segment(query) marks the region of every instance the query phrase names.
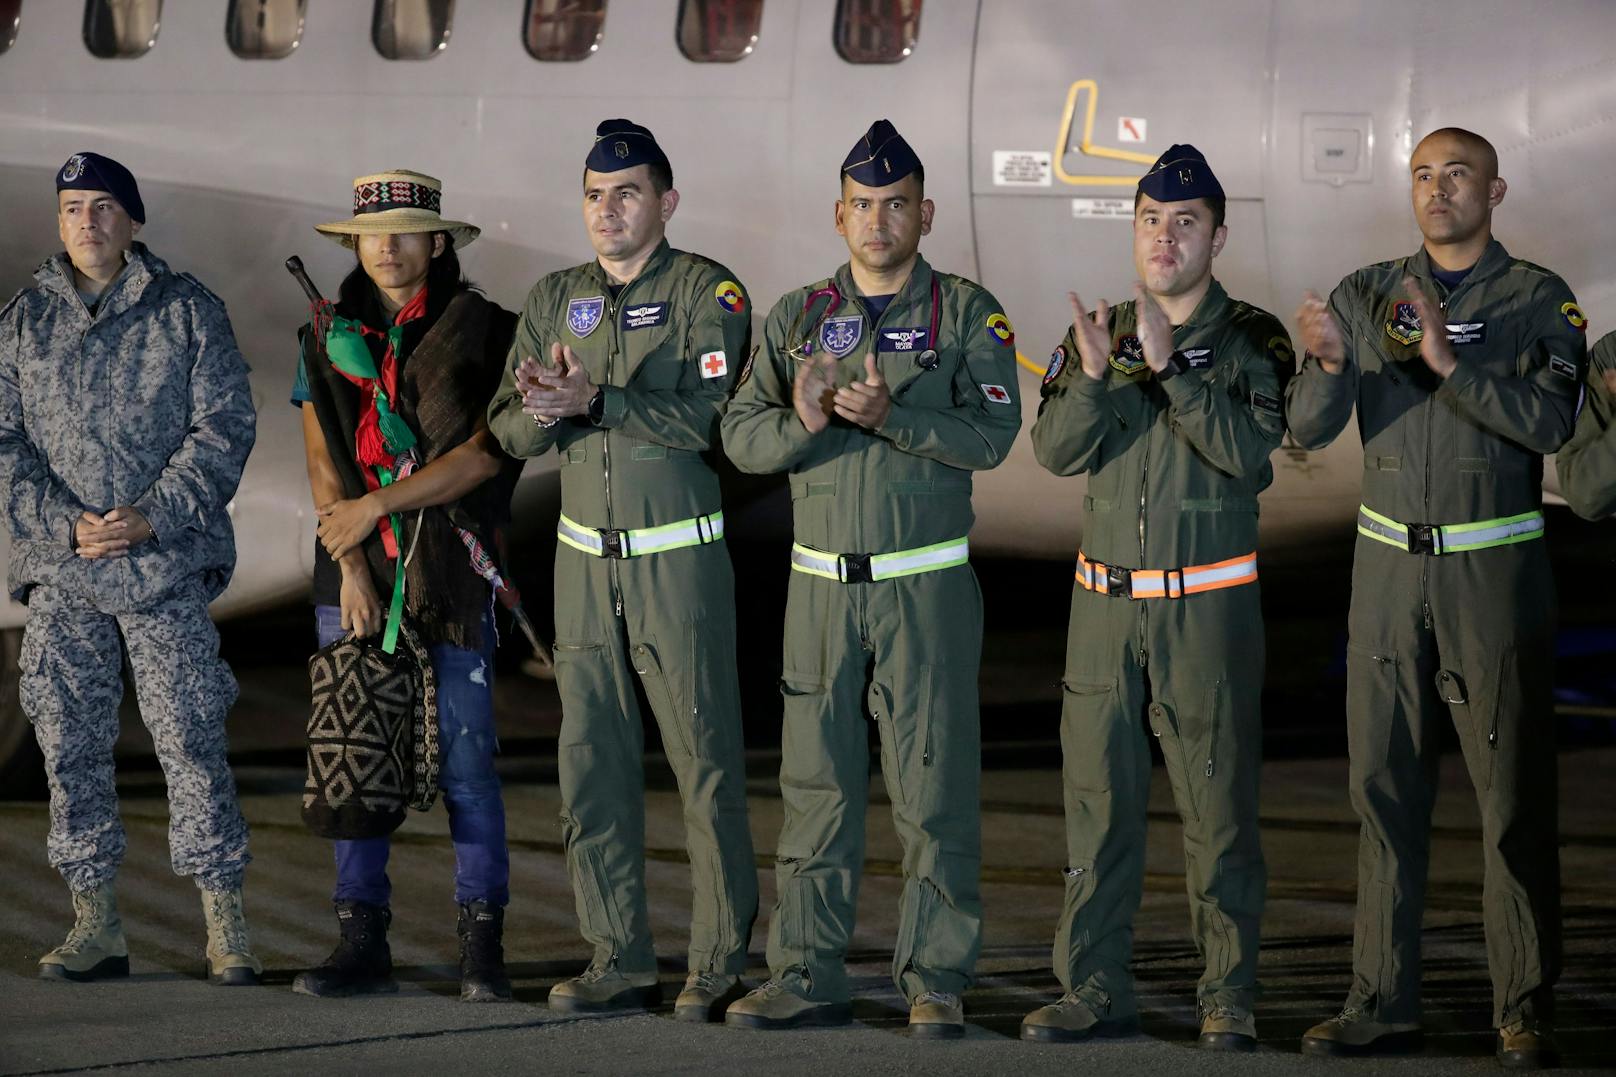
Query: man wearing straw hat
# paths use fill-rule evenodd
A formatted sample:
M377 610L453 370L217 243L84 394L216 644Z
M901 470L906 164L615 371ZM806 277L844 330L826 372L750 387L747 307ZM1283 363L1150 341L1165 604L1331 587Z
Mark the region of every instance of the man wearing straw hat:
M669 246L664 231L679 201L668 160L649 130L622 119L601 122L584 170L583 215L597 259L542 278L530 293L489 422L503 446L516 457L536 456L554 447L561 455L562 508L556 564L556 672L564 713L558 748L563 830L582 934L595 950L586 973L552 988L549 1006L569 1013L655 1006L661 996L647 908L644 875L643 736L634 678L646 692L682 795L693 891L687 980L674 1008L680 1020L709 1021L737 994L757 904L756 871L747 820L735 651L734 589L717 478L706 454L719 443L718 423L750 350L750 309L746 293L725 266Z
M488 432L483 410L499 379L516 318L484 298L462 276L457 253L480 234L476 226L440 217L441 186L432 176L400 170L361 177L354 184L354 217L316 229L356 253L357 264L342 283L331 330L307 333L292 401L302 407L309 477L319 518L314 587L318 641L323 648L351 632L361 637L392 629L405 613L429 651L437 682L439 774L454 850L462 1000L476 1002L510 998L502 947L503 911L509 900L505 813L493 759L496 742L492 695L494 593L505 585L494 559L495 529L504 522L521 464L503 453ZM389 836L336 841L338 945L322 965L297 976L293 991L323 997L396 990L386 936L390 921ZM337 366L338 338L375 376L355 376L352 362Z
M36 271L37 285L20 293L0 313L0 481L11 544L8 591L30 608L21 648L20 696L44 755L51 798L48 856L70 887L76 923L64 942L39 960L40 977L77 980L129 975L129 958L113 887L127 845L117 811L113 755L126 650L140 706L168 784L171 858L175 873L192 876L203 893L209 977L222 984L257 984L261 966L250 950L241 904L248 835L226 754L225 718L238 692L207 611L234 571L235 545L227 508L254 440L255 419L247 373L222 300L133 240L147 218L134 176L116 160L89 152L72 155L56 175L59 232L65 248Z

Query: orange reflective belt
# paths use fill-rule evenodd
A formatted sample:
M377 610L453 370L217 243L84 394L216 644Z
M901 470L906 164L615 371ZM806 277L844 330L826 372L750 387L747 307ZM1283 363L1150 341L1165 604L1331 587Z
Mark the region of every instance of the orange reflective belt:
M1086 590L1121 598L1179 598L1193 594L1247 584L1257 580L1256 552L1211 564L1164 570L1128 569L1092 561L1080 552L1075 579Z

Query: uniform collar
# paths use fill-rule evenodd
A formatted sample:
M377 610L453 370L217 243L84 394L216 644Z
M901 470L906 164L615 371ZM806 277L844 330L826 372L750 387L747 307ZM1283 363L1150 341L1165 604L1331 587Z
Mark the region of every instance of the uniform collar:
M933 271L922 255L917 254L915 264L907 281L888 307L889 311L901 305L908 306L921 301L922 297L928 295L933 275ZM863 311L862 305L852 302L861 296L852 277L850 262L842 265L837 271L833 279L838 291L844 296L844 302L853 304L855 310Z
M664 236L636 277L622 286L626 288L653 275L665 260L671 256L671 245ZM591 279L604 288L614 286L598 258L587 263Z
M1230 302L1228 295L1216 278L1212 278L1206 293L1183 325L1194 326L1220 321L1224 318L1226 309Z
M1503 271L1511 263L1511 257L1501 243L1494 238L1489 242L1466 278L1466 282L1487 278ZM1406 267L1409 273L1424 282L1429 283L1435 280L1429 252L1423 246L1407 260Z
M114 309L125 309L137 302L147 287L157 275L169 271L166 263L151 253L144 243L136 240L125 254L125 268L109 285L98 303L98 313ZM52 256L39 266L34 275L41 288L65 299L75 299L77 294L72 265L67 254L62 252Z

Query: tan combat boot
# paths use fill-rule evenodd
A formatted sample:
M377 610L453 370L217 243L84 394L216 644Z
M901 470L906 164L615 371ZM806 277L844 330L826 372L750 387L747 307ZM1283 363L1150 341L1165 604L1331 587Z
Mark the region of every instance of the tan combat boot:
M674 1015L677 1020L702 1023L722 1020L726 1008L745 994L745 990L738 976L708 971L693 971L688 975L683 988L675 1002Z
M648 1009L660 1005L663 996L655 971L639 974L623 974L615 965L591 966L580 976L558 983L551 988L547 1001L550 1009L564 1013L591 1013Z
M71 899L75 914L75 923L63 943L42 957L37 965L39 978L85 981L129 975L128 949L117 910L114 885L108 881L89 891L71 891Z
M1309 1055L1350 1056L1417 1052L1423 1045L1423 1031L1418 1023L1391 1023L1378 1021L1350 1004L1336 1016L1312 1027L1301 1039L1301 1052Z
M1249 1010L1231 1005L1214 1004L1204 1010L1197 1046L1204 1049L1248 1052L1256 1049L1255 1019Z
M789 1029L808 1026L845 1025L852 1019L850 1003L814 1002L803 997L779 981L771 979L729 1006L724 1017L727 1026L769 1030Z
M1088 999L1076 992L1069 992L1055 1003L1039 1008L1023 1019L1020 1038L1031 1041L1054 1042L1076 1042L1095 1037L1123 1037L1135 1034L1139 1028L1137 1015L1131 1015L1113 1020L1100 1015Z
M1527 1017L1499 1029L1495 1052L1497 1060L1504 1068L1519 1069L1557 1068L1560 1064L1560 1055L1550 1026L1545 1022Z
M957 1038L964 1036L963 1005L960 996L953 993L930 991L917 996L912 1003L908 1024L909 1033L912 1037L934 1039Z
M202 901L207 928L207 958L209 979L216 984L226 986L251 986L260 983L262 964L251 952L242 907L242 891L238 889L223 891L201 890Z

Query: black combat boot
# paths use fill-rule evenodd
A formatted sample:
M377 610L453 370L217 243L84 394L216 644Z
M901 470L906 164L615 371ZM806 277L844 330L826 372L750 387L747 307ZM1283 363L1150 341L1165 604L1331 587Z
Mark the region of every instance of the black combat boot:
M504 908L484 901L473 901L459 905L457 932L460 942L461 1000L469 1002L493 1002L512 998L512 988L505 970L502 943Z
M337 901L335 905L341 937L331 955L317 968L299 973L293 983L293 992L322 997L343 997L359 994L396 992L399 986L392 976L391 954L386 935L391 916L389 907L353 901Z

